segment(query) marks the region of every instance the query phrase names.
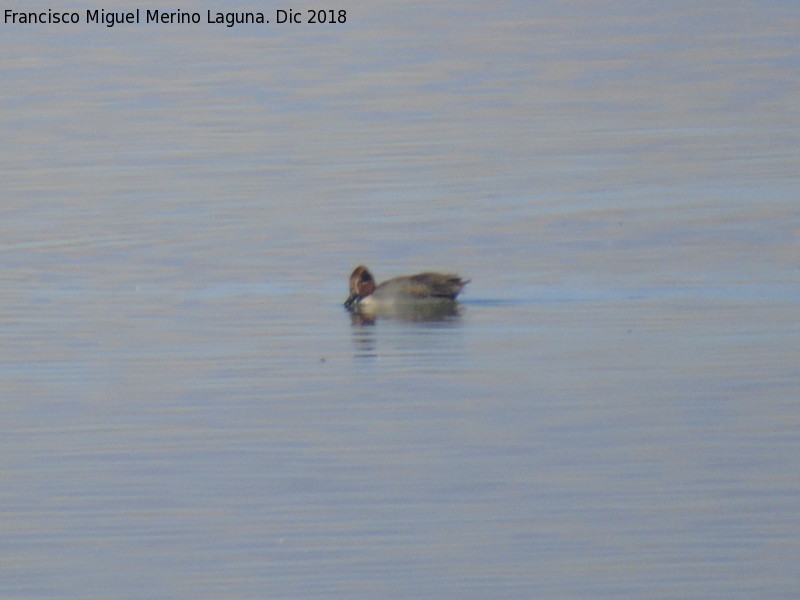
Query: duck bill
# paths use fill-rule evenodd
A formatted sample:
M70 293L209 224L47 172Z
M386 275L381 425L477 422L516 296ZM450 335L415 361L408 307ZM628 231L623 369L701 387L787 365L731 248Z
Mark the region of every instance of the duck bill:
M358 296L356 294L352 293L351 293L344 303L344 307L348 309L352 307L354 303L358 300Z

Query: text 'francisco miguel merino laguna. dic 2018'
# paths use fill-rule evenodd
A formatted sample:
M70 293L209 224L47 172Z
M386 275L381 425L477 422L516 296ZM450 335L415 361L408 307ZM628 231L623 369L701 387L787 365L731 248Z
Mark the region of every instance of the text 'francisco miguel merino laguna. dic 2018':
M273 19L268 19L263 12L219 12L211 10L206 11L206 19L203 20L200 12L166 11L155 9L124 11L107 11L103 9L87 9L82 20L80 12L61 11L53 10L27 12L4 9L4 24L76 24L84 22L90 24L102 24L109 28L116 25L145 23L168 24L198 24L202 22L209 24L223 24L229 27L240 24L288 23L295 24L305 23L316 24L341 24L347 21L346 10L322 9L307 10L283 9L275 9Z

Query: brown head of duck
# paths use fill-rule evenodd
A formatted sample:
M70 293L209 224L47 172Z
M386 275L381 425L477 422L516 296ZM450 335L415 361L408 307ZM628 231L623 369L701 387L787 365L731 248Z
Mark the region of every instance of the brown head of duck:
M350 277L349 284L350 293L344 304L345 308L350 308L361 299L370 295L374 292L376 285L374 277L365 266L361 265L354 269Z

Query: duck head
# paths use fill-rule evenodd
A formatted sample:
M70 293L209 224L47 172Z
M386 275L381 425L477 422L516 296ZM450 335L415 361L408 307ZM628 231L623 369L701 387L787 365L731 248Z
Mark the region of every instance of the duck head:
M374 292L376 286L374 278L367 268L362 265L355 268L350 277L349 283L350 295L344 303L345 308L350 308L358 301L370 295Z

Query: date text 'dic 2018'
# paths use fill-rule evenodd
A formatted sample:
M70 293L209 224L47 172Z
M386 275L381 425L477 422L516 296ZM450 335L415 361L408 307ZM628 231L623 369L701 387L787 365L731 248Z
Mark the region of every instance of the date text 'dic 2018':
M345 23L347 19L346 10L322 9L311 9L304 11L296 11L292 9L284 10L279 8L276 12L276 23L293 23L297 24L304 23L315 24L338 23Z

